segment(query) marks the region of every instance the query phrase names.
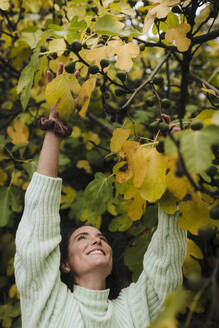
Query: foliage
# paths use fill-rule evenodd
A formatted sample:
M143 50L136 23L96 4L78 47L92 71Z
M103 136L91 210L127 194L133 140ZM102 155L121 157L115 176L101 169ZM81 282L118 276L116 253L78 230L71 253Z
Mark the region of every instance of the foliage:
M157 224L157 202L170 215L179 209L179 227L189 230L187 256L183 267L184 279L184 290L178 290L166 300L165 309L150 327L194 327L198 326L217 327L218 317L218 272L219 268L218 251L218 211L219 181L218 177L219 151L218 86L219 82L218 47L219 26L217 22L218 4L216 0L155 0L151 1L119 0L82 0L48 0L16 1L0 0L1 21L0 96L1 109L0 132L0 205L2 213L0 220L0 250L2 262L0 269L0 319L2 327L20 327L19 295L13 278L14 236L22 214L24 194L36 167L44 134L39 128L39 118L49 114L49 105L54 105L60 98L59 111L62 118L73 125L72 136L62 141L59 162L59 172L63 179L63 186L60 211L63 223L87 221L114 235L117 242L116 248L126 267L124 279L126 285L131 272L133 281L137 279L142 269L142 258ZM60 62L67 64L65 72L47 85L46 71L50 69L54 75Z

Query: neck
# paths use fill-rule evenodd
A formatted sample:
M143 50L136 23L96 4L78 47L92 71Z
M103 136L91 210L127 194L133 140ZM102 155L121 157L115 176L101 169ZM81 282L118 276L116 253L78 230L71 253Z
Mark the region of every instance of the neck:
M93 290L102 290L106 289L106 285L105 278L104 279L101 277L93 274L91 275L87 275L79 277L75 277L75 285L79 285L79 286Z

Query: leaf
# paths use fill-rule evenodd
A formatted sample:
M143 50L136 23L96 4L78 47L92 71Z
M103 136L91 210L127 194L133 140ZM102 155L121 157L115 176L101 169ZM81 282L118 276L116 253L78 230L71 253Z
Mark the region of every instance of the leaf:
M133 222L127 215L128 214L122 214L124 215L120 215L115 218L112 219L109 225L109 229L111 232L120 231L122 232L127 230L132 226Z
M203 125L206 126L212 124L210 123L215 124L212 121L212 119L214 115L215 114L219 112L214 113L216 112L215 111L210 109L207 109L202 111L194 118L194 122L195 120L199 120L202 121Z
M167 213L170 214L174 214L176 212L177 208L177 198L167 189L161 198L159 202L160 203L160 207Z
M184 177L177 177L175 174L177 157L169 157L168 164L168 172L166 178L167 187L169 190L176 198L181 200L182 199L187 195L185 194L190 194L193 190L193 188L187 178L188 177L182 176Z
M39 58L40 48L36 48L34 51L34 52L29 63L23 70L20 76L17 87L17 93L20 94L21 92L21 101L23 109L25 110L30 97L30 93L33 83L35 70L37 66Z
M92 172L89 162L85 160L81 160L76 163L76 167L80 169L84 169L86 172L86 173L90 174Z
M162 196L166 189L166 175L167 165L165 157L159 153L156 149L152 148L152 149L148 150L148 154L147 161L145 164L147 168L146 173L143 184L142 185L139 190L142 198L150 202L154 202L158 200Z
M65 209L71 207L71 205L75 198L76 194L76 193L75 189L70 186L64 186L62 187L61 204L61 209Z
M49 42L49 51L46 53L57 53L58 56L61 56L64 52L66 48L66 44L64 40L65 39L55 39Z
M7 128L7 132L10 138L12 139L11 142L16 145L20 143L28 143L29 133L28 127L24 124L22 120L18 120L14 123L14 127L10 126Z
M123 144L127 139L128 138L130 133L130 129L117 128L113 131L113 135L110 142L110 148L112 153L118 153L120 151Z
M183 201L179 202L179 209L180 213L179 216L178 221L180 228L184 230L189 230L192 234L197 234L200 227L210 226L211 227L215 226L215 224L214 220L211 220L209 216L209 212L208 208L203 201L200 205L193 201L195 200L186 200L188 201Z
M90 101L91 96L93 91L94 91L96 84L96 75L92 75L87 81L85 81L81 87L79 94L78 93L77 104L78 106L82 106L81 110L80 110L79 114L81 117L85 117Z
M155 18L161 19L166 17L170 11L171 9L171 7L175 6L181 1L177 0L157 0L156 2L156 0L152 2L155 4L148 8L149 10L144 20L143 33L149 32L148 31L154 22Z
M7 225L8 222L10 217L11 212L9 207L10 203L9 194L10 189L5 187L0 187L0 205L1 211L0 222L0 226L1 228Z
M190 239L187 239L187 251L185 260L183 266L183 272L186 278L187 277L188 278L191 274L192 273L201 274L201 268L199 262L195 259L203 259L203 254L201 250L195 242Z
M214 115L212 117L211 123L219 126L219 111L216 111Z
M117 63L116 66L121 70L129 70L131 69L133 64L132 59L133 58L137 57L137 56L140 52L139 47L137 44L129 43L116 48L117 59Z
M6 171L5 173L1 167L0 170L0 186L3 186L5 181L6 181L8 177Z
M142 217L144 209L146 208L146 202L141 196L138 190L133 186L132 186L125 192L124 197L125 200L131 200L130 204L128 206L128 216L134 221L138 220Z
M85 190L84 195L86 206L88 208L92 211L96 213L97 216L102 214L106 211L108 203L113 197L113 188L112 184L113 180L113 177L106 177L102 172L101 174L100 172L95 174L95 179L89 183Z
M85 209L82 213L80 220L86 222L86 224L91 224L98 228L99 229L101 225L102 220L101 215L97 215L96 212L93 212L88 209Z
M76 16L72 18L68 26L67 31L67 41L70 45L74 40L80 40L82 31L87 28L87 23L83 20L79 21L79 17L77 16Z
M165 41L172 44L174 41L175 43L177 48L180 52L184 52L188 50L191 43L191 40L186 37L186 34L191 30L191 26L188 24L181 24L176 27L170 29L166 32L165 37Z
M60 118L66 121L69 121L73 114L75 107L75 103L74 99L72 95L72 92L77 95L80 91L80 86L75 76L71 74L67 73L62 73L64 74L59 75L54 79L50 82L48 84L46 88L45 94L47 103L51 106L55 105L57 103L60 98L61 100L56 109L59 114Z
M4 11L8 10L8 9L10 5L9 0L0 0L0 9Z
M193 173L199 173L205 170L210 166L212 159L212 153L211 146L214 144L219 144L219 127L213 126L209 126L199 131L193 131L183 136L181 140L181 145L180 147L187 169Z

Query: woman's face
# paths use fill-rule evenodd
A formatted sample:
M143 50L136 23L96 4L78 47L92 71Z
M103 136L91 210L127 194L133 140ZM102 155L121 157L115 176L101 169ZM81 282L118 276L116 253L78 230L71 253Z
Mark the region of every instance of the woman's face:
M112 249L108 242L106 238L97 228L90 226L82 226L73 232L70 238L68 250L69 250L69 264L73 271L76 276L80 277L87 274L92 273L98 272L104 278L111 274L112 268Z

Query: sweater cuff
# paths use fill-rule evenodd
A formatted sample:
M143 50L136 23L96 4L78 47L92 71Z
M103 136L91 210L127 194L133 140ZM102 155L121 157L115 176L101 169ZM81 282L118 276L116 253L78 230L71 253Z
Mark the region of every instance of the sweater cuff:
M52 215L58 212L59 210L61 198L62 179L58 177L56 178L50 177L34 172L30 183L27 189L25 196L25 204L28 205L29 210L31 211L38 207L42 208L44 215Z

